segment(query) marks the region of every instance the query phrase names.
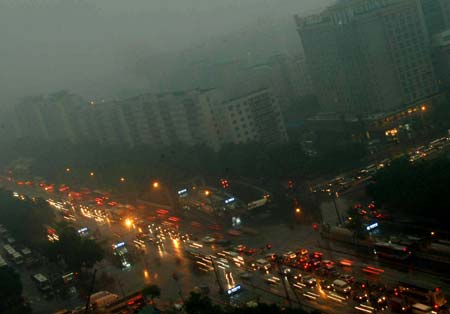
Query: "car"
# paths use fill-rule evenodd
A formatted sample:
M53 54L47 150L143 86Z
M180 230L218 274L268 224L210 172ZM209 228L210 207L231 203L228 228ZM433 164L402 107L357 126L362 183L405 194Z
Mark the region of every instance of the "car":
M214 237L210 236L206 236L204 237L200 240L204 243L209 243L207 244L214 243L216 241Z
M231 241L227 239L218 239L220 240L216 240L215 243L222 246L226 246L231 244Z
M320 266L320 261L311 260L309 261L303 265L303 269L307 271L311 272L319 268Z
M292 274L292 278L296 280L297 281L301 281L302 277L303 276L301 272L296 272Z
M323 260L321 263L322 266L328 270L330 270L334 268L335 267L335 263L333 261L327 260Z
M234 247L234 251L239 252L244 252L246 248L246 246L242 244L241 244L239 245L238 245Z
M315 278L311 276L306 276L302 278L302 283L309 287L315 287L317 285L317 281L316 278Z
M341 279L346 282L346 283L351 284L355 282L355 277L351 275L347 274L345 275L341 275L340 278Z
M324 280L320 282L320 285L323 290L332 291L334 290L333 286L331 281L327 280Z
M257 259L252 265L254 269L259 269L259 270L264 272L268 272L268 271L271 267L272 266L267 260L263 259Z
M243 279L251 279L253 275L252 274L252 273L245 271L240 271L239 273L238 271L238 276Z
M347 295L351 293L352 289L350 285L345 281L340 279L337 279L333 281L333 286L335 291L339 293Z
M322 252L318 252L316 251L310 254L310 259L319 260L319 261L322 260L323 254Z
M268 275L264 276L264 281L268 284L272 285L276 285L280 284L281 280L280 278L272 275Z
M257 253L257 250L253 248L249 248L251 249L246 249L244 252L245 254L251 256L249 255L253 255Z
M360 303L364 303L368 301L368 295L366 291L355 291L357 292L353 295L353 299L358 302Z
M297 256L297 254L291 251L284 253L282 257L283 257L283 262L289 264L293 261L295 261Z
M289 276L293 274L292 269L289 267L285 266L281 266L281 269L282 273Z
M265 259L270 262L274 262L277 258L278 257L276 253L269 253L265 255Z

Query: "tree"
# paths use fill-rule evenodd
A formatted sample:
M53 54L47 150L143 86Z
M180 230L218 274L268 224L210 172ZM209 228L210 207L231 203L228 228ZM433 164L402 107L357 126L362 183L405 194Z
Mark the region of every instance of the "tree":
M206 296L196 293L191 292L190 297L186 300L184 304L185 310L187 314L212 314L210 313L220 314L225 313L222 308L217 305L212 304L211 300Z
M374 178L374 183L367 187L368 194L372 196L379 206L383 206L393 215L400 215L417 218L417 222L422 224L427 223L438 225L448 230L448 220L446 220L448 204L448 191L450 191L450 161L447 157L428 160L420 160L413 163L406 159L397 160L387 167L378 172Z
M161 294L161 290L160 290L159 286L155 285L148 285L142 290L142 293L145 297L149 297L152 302L153 302L154 298L159 298Z
M59 236L59 241L47 244L47 256L50 260L55 262L63 260L70 270L75 271L80 271L83 267L88 268L92 268L95 264L103 259L105 255L104 250L93 240L85 238L79 236L75 229L69 226L64 226L58 230Z
M23 314L31 313L31 310L28 305L25 304L22 295L22 285L19 274L13 269L7 266L0 268L0 313Z
M355 236L360 239L365 237L365 235L363 231L363 221L357 207L353 206L351 206L347 212L349 218L348 224L348 228L353 231Z
M54 215L53 211L45 200L38 198L18 197L14 197L12 192L10 191L0 189L0 208L3 208L0 212L0 220L14 237L24 243L30 244L32 245L42 243L45 239L45 225L49 225L53 223L54 219Z

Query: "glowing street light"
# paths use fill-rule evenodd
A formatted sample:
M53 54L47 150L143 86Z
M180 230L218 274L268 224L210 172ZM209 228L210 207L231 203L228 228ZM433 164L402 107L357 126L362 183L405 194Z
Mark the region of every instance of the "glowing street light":
M120 180L121 182L125 182L127 180L123 177L121 177Z
M66 172L70 172L72 170L70 168L66 168Z
M158 181L154 181L152 185L154 189L155 188L156 189L157 187L158 189L160 185Z
M295 210L296 213L299 214L301 213L301 208L297 207Z
M204 193L205 196L208 196L212 193L208 190L205 190Z
M94 172L90 172L90 174L89 174L91 177L95 175L95 173Z
M125 223L125 224L129 229L133 224L133 223L132 219L128 218L126 218Z

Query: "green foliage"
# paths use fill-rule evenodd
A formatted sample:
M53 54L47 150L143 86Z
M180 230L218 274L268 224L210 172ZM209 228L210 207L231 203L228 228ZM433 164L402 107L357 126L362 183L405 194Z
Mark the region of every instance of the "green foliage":
M152 300L155 298L159 298L161 294L161 289L156 285L148 285L142 290L142 294L147 297L148 297Z
M95 265L95 263L100 261L104 258L105 254L104 250L93 240L80 237L76 231L76 230L69 226L65 226L58 229L59 241L54 242L47 245L46 255L51 261L56 262L62 259L68 267L69 270L75 271L79 271L82 267L91 268Z
M352 206L347 212L348 218L349 216L348 228L353 231L355 236L358 238L363 238L365 234L363 228L363 221L361 216L359 213L358 209Z
M45 200L41 199L33 199L26 197L23 199L14 197L12 192L0 189L0 220L14 237L24 243L30 244L32 245L42 243L45 239L45 225L52 224L54 217L54 213Z
M331 170L335 171L349 166L364 155L364 149L359 145L349 144L343 145L333 142L316 157L310 157L305 154L299 144L294 142L270 146L253 143L236 145L232 144L226 145L218 153L205 146L189 147L179 146L175 148L163 148L157 149L148 146L127 148L117 146L101 147L89 144L85 144L78 146L65 143L61 145L51 144L42 144L38 150L18 152L16 158L23 156L34 156L31 172L34 176L39 175L44 177L53 182L68 183L89 182L89 185L106 186L122 190L126 189L131 190L148 188L149 181L153 178L159 178L165 180L169 178L174 182L200 175L205 176L234 176L254 178L286 178L312 176ZM126 184L120 182L119 177L127 177ZM89 177L89 171L95 171L95 177ZM66 167L73 169L70 173L65 172Z
M251 307L247 307L245 306L236 308L232 307L222 307L213 304L209 298L200 294L195 293L191 293L189 298L185 302L185 310L187 314L305 314L309 313L301 309L295 308L296 309L288 308L281 308L274 304L270 304L258 303L257 306Z
M223 309L220 306L212 304L211 300L207 297L200 294L195 293L191 293L189 298L184 303L185 310L187 314L212 314L210 313L218 314L225 313Z
M31 313L31 309L26 305L24 304L22 296L22 286L19 274L13 269L9 267L2 267L0 270L0 313L23 314Z
M368 187L368 191L377 203L383 205L395 215L399 214L410 216L423 217L424 220L433 219L442 225L446 224L448 228L448 217L447 213L448 205L448 194L450 190L450 160L446 158L441 159L425 160L412 164L406 159L394 162L391 166L379 171L375 177L375 183Z

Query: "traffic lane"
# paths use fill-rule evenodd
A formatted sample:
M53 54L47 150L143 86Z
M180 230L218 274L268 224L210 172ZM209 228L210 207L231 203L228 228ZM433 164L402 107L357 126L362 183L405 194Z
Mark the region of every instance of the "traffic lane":
M318 246L315 250L326 252L329 257L337 262L344 259L350 260L354 261L354 266L341 268L345 271L353 274L358 278L363 278L370 281L379 281L380 283L391 284L395 284L399 281L412 282L426 286L433 285L437 287L441 287L444 291L450 291L450 284L445 281L445 276L439 276L418 270L407 261L400 261L393 265L394 262L379 258L369 254L364 256L353 254L347 254L342 251L347 248L340 248L333 245L328 246L327 242L326 240L320 242L325 244ZM376 268L375 272L368 272L363 269L370 265Z
M386 260L380 259L374 259L372 255L359 256L355 250L351 254L342 253L338 248L337 252L328 241L321 240L319 234L314 232L310 226L300 225L293 229L283 224L261 227L262 230L256 235L243 235L238 238L242 243L250 247L260 247L264 245L263 243L270 243L272 246L271 250L264 250L268 253L272 251L279 253L296 250L300 248L306 248L312 251L322 251L327 253L324 259L330 259L337 262L343 259L348 259L356 261L354 269L345 268L341 270L346 273L352 273L358 278L362 280L377 281L385 281L390 284L394 284L398 281L428 282L434 285L442 287L446 291L450 291L450 285L443 280L444 278L427 273L421 272L413 267L405 267L406 264L402 263L396 268L390 266ZM380 277L361 270L366 265L371 265L384 271Z
M194 287L206 284L214 291L215 280L212 273L206 273L195 269L191 261L184 256L181 247L172 247L166 242L166 247L162 249L152 246L147 246L147 254L137 255L132 266L129 270L122 270L108 260L102 262L101 269L117 278L117 285L114 287L117 292L124 295L140 290L147 284L155 284L161 287L164 299L175 300L180 299L180 291L183 296L191 291Z
M258 233L254 234L242 234L234 239L250 247L258 248L263 247L269 243L272 247L271 251L281 253L298 249L300 248L314 245L319 239L318 233L314 231L312 227L308 225L299 224L292 228L287 224L278 224L274 225L265 225L255 229Z
M286 281L285 281L291 304L301 306L307 310L315 309L327 313L346 314L351 312L354 304L350 301L342 303L341 302L337 303L328 299L316 288L306 288L300 289L294 288ZM269 284L262 279L263 278L258 276L250 281L247 281L247 285L243 284L256 292L254 293L263 293L264 297L264 301L271 303L281 303L285 306L288 302L286 297L286 293L281 282L275 285ZM271 274L271 276L280 276L276 274Z

